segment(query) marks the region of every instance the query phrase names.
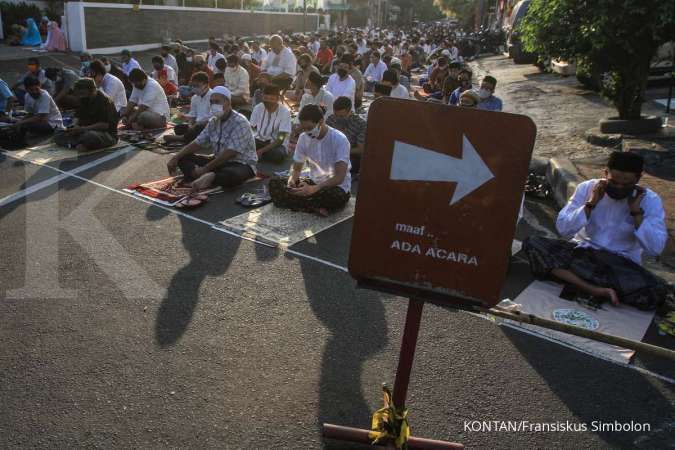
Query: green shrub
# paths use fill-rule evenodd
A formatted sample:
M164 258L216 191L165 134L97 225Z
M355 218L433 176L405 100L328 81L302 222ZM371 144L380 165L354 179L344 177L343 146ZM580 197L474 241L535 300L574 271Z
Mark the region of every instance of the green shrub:
M26 26L26 19L33 18L39 25L42 15L40 10L37 6L23 2L16 4L3 1L0 1L0 10L2 17L2 23L5 34L9 33L13 25L20 25L24 27Z

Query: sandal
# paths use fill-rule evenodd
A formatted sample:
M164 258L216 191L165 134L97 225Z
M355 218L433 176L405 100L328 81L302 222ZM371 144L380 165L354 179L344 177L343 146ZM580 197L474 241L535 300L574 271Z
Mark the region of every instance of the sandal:
M192 195L188 195L184 197L172 206L179 209L193 209L203 205L207 201L208 197L202 194L196 194Z

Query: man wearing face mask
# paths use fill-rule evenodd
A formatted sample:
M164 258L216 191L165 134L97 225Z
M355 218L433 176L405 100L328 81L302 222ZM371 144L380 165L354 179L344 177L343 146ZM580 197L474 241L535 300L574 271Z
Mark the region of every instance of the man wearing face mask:
M96 88L94 80L90 78L84 78L77 81L73 89L74 94L80 101L75 114L75 126L65 130L60 130L55 133L54 140L57 145L73 148L79 151L88 151L112 146L117 143L117 128L119 116L111 99L105 94Z
M160 54L163 59L164 65L172 68L178 77L179 74L179 67L176 59L171 52L171 46L163 45L160 51Z
M381 61L380 56L380 52L376 50L371 52L370 57L370 63L363 74L366 81L366 88L368 91L372 91L375 84L381 82L383 74L387 67L385 63Z
M176 73L170 66L166 66L162 57L158 56L152 57L153 71L150 76L157 81L164 90L165 94L168 96L172 96L176 94L178 90L177 85L178 81Z
M25 98L24 107L28 115L13 125L17 130L22 142L25 138L26 134L43 135L50 135L56 130L63 129L62 116L55 102L46 90L41 89L39 79L32 77L27 77L24 82L24 86L26 94Z
M325 88L336 98L341 97L348 97L354 106L356 89L356 82L349 74L349 64L343 59L338 66L337 72L331 75Z
M121 53L122 66L122 70L126 76L129 76L132 70L136 69L143 70L137 60L132 57L130 51L125 49Z
M107 71L103 63L99 59L92 62L90 69L90 73L98 88L104 93L110 97L113 102L117 112L121 114L127 105L127 98L124 84L121 80Z
M303 132L298 141L294 154L294 161L289 179L273 178L268 185L272 200L277 207L326 215L345 206L349 200L351 187L350 164L350 143L343 133L325 124L323 112L318 105L307 105L300 111L299 118ZM310 173L308 178L301 178L300 175L305 164L309 165Z
M346 136L350 143L350 148L351 174L358 174L360 170L360 162L364 151L367 126L366 121L358 115L352 112L352 104L350 99L346 97L338 97L333 104L334 113L326 119L327 125L340 131Z
M471 81L472 77L472 72L468 69L465 68L460 71L458 76L458 80L460 84L458 88L454 90L450 96L448 104L453 105L458 105L460 98L461 94L465 91L472 89L472 85Z
M255 176L257 157L254 138L249 123L244 116L232 109L230 102L230 93L227 88L218 86L212 90L211 97L211 109L213 116L198 137L167 162L167 168L170 175L175 175L179 167L184 176L184 181L192 185L193 191L197 191L218 185L228 188L234 187L242 184L249 179ZM202 155L196 153L204 149L212 150L212 155Z
M317 73L312 72L309 76L306 85L305 92L301 100L299 109L302 110L306 105L313 104L317 105L323 108L326 118L333 114L333 106L334 98L332 94L326 90L324 86L323 77Z
M497 81L493 76L485 76L482 81L478 93L481 100L478 105L478 109L494 111L502 111L502 100L494 95Z
M25 80L28 78L37 78L41 85L41 88L51 94L54 88L52 81L47 78L45 71L41 69L39 60L36 58L29 58L27 64L27 72L23 74L11 88L14 92L19 103L19 104L23 105L26 94L24 87Z
M93 58L90 53L84 52L80 54L80 63L81 63L80 67L79 76L82 77L88 77L89 75L89 67L92 61L93 61Z
M304 53L298 59L298 63L300 70L298 71L291 87L293 91L286 94L288 99L294 102L300 101L305 92L305 86L309 76L312 72L318 74L320 73L318 68L312 64L312 58L310 54Z
M165 128L166 124L170 118L170 110L167 98L163 89L157 81L148 77L141 69L133 69L128 77L134 87L127 106L122 118L124 124L136 130Z
M75 72L66 68L46 68L45 73L46 77L53 83L54 87L53 98L61 110L62 109L75 109L79 104L79 99L74 95L73 90L75 84L81 77Z
M208 75L203 72L198 72L192 76L191 82L192 92L190 110L187 114L178 116L183 120L187 120L189 127L183 134L177 135L166 135L164 139L166 143L177 142L183 142L188 143L193 141L202 131L214 113L212 109L211 100L212 90L209 86L208 81ZM177 128L174 132L178 133Z
M291 114L288 108L280 102L280 95L279 88L272 83L264 88L262 102L254 107L251 115L250 124L254 131L256 147L259 161L267 161L278 164L284 161L288 153L287 149L288 145L288 141L292 130Z
M645 310L654 310L667 295L667 285L642 266L642 255L658 256L663 251L668 237L662 201L656 193L647 188L638 185L644 166L643 158L639 154L627 152L613 152L610 157L605 172L605 178L590 180L579 184L569 203L560 211L556 225L559 233L572 241L564 241L539 237L530 237L524 241L523 248L535 275L541 277L553 276L578 290L601 300L610 301L613 305L626 304Z
M227 67L224 73L224 79L225 85L231 92L231 102L233 108L237 108L250 103L250 81L248 71L239 64L239 58L236 54L232 54L227 57Z

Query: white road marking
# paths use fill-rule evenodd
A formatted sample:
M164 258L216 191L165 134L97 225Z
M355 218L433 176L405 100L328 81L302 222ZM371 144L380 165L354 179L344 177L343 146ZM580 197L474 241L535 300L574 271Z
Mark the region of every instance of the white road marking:
M38 165L54 169L61 173L61 174L29 186L24 189L0 199L0 207L4 206L34 193L45 188L61 181L66 178L75 174L80 173L110 160L114 159L127 153L135 148L130 147L114 151L114 152L78 167L70 171L65 171L43 164ZM29 162L19 158L15 158L10 154L6 152L1 152L8 156L27 163ZM30 164L36 164L32 162Z
M57 168L43 164L31 162L31 164L47 167L63 174L105 189L162 209L190 220L210 226L213 229L230 235L237 238L257 243L256 241L216 227L214 223L195 217L173 208L166 207L125 192L82 177L70 172L63 171ZM523 329L515 327L511 327L507 324L502 324L519 331L569 348L592 357L653 377L667 383L675 385L675 379L660 374L634 365L625 364L610 360L569 345ZM294 250L286 249L284 252L323 264L345 272L349 272L347 268ZM486 315L460 310L460 312L493 322L495 322ZM553 234L540 225L538 225L549 234ZM12 157L12 155L6 154L7 156Z

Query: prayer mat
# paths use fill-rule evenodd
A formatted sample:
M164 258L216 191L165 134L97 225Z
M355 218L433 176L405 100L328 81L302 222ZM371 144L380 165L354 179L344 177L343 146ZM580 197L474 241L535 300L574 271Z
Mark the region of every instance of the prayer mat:
M190 195L191 187L182 187L182 176L175 176L145 183L128 185L124 191L146 199L158 204L174 207L181 203L184 199ZM196 195L212 195L223 192L222 187L218 186L196 192Z
M82 157L108 151L129 147L129 144L120 140L116 145L95 150L80 152L74 149L59 146L50 140L49 142L19 150L12 151L11 155L16 158L29 162L39 164L43 164Z
M257 209L218 223L214 228L221 228L235 233L245 238L251 239L263 244L283 248L287 248L295 244L318 234L353 217L355 204L355 198L352 197L344 208L331 214L325 218L318 215L278 208L272 204L267 205Z
M642 311L626 305L615 307L608 302L602 304L600 308L596 309L580 303L559 298L564 286L553 282L535 281L512 301L506 301L497 306L505 306L512 305L508 309L514 308L514 304L521 306L515 308L523 313L530 314L546 319L583 327L603 334L616 336L638 341L642 340L655 316L655 311ZM602 358L629 365L636 351L529 324L520 323L509 320L497 319L516 329L522 329Z

